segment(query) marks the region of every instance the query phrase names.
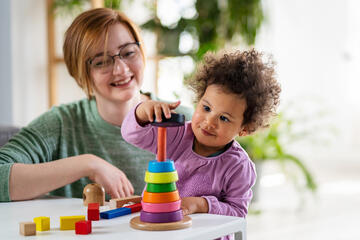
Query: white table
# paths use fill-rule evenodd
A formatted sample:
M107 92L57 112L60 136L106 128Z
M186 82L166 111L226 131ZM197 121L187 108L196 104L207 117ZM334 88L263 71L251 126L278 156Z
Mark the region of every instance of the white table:
M60 231L60 216L87 215L87 209L83 204L82 199L68 198L46 198L44 199L4 203L0 203L0 239L24 239L25 237L19 234L19 222L32 221L34 217L43 216L50 217L50 231L38 232L36 236L29 236L25 239L105 239L109 240L113 239L120 240L118 239L165 240L177 240L192 239L196 240L203 239L214 239L231 233L240 232L243 240L246 240L246 220L242 218L208 214L196 214L190 215L193 221L191 227L186 229L171 231L144 231L132 229L129 224L130 219L140 214L136 213L112 219L102 219L92 222L92 233L89 235L76 235L74 230ZM108 206L102 206L100 211L108 210Z

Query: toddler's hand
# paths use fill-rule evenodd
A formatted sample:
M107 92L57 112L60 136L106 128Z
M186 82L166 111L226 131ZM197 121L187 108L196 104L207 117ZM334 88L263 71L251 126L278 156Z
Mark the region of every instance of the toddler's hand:
M154 122L154 114L157 122L161 122L162 120L161 116L163 112L166 118L170 118L171 116L171 112L180 105L180 101L179 101L172 103L168 103L157 101L150 100L142 103L137 107L136 112L135 111L137 121L140 125L144 125L150 122Z
M92 163L91 161L92 167L91 166L92 171L89 175L89 179L97 183L101 184L104 188L106 193L107 193L113 198L121 198L130 196L134 194L134 190L132 185L124 173L119 169L111 164L100 158L94 155L91 155L94 157Z
M185 197L181 199L181 206L183 213L184 216L187 215L195 213L208 213L208 204L206 199L202 197Z

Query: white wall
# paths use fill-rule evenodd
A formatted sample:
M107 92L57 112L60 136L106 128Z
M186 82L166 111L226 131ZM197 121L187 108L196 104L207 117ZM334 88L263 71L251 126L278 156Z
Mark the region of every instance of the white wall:
M47 88L47 57L46 24L46 1L33 0L29 1L11 0L12 26L12 48L13 56L12 60L13 66L13 98L14 124L21 126L25 125L45 111L48 105Z
M299 143L294 150L307 159L309 163L315 159L321 159L326 161L341 159L341 161L358 160L360 145L360 127L358 123L360 119L359 77L360 55L359 26L360 20L359 13L360 5L355 1L335 0L331 1L323 0L314 1L308 0L299 1L295 0L265 0L264 3L268 18L260 35L256 46L265 51L272 53L278 64L277 71L283 89L282 96L282 106L294 101L295 107L302 109L293 113L303 126L311 127L313 139L318 138L321 142L315 143L310 140L304 143ZM326 113L319 119L320 112ZM329 130L334 127L337 131ZM306 116L307 120L301 120Z
M12 69L11 35L11 15L10 11L11 7L10 0L5 0L0 2L0 33L1 31L0 40L0 102L0 125L11 125L13 120L12 97L12 88L13 84L11 80L12 78L12 74L11 67Z

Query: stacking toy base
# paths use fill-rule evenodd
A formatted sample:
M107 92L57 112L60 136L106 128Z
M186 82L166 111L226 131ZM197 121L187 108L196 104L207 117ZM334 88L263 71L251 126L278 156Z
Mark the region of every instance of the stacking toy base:
M135 229L141 230L152 231L160 231L175 230L187 228L191 226L192 225L192 221L191 217L187 216L184 216L182 220L177 222L163 223L152 223L144 222L140 220L140 215L136 217L132 218L130 222L130 226Z

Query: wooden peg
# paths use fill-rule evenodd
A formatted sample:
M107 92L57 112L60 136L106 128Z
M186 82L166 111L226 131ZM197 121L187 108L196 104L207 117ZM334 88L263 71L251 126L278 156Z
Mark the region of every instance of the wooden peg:
M103 206L105 202L105 191L103 187L99 184L95 183L91 183L91 184L86 185L83 191L83 202L85 206L88 206L89 203L99 203L100 206Z

